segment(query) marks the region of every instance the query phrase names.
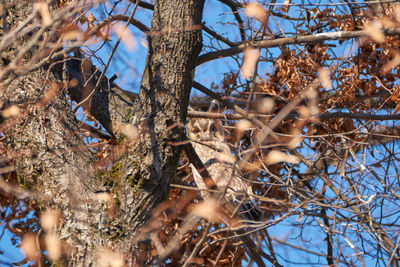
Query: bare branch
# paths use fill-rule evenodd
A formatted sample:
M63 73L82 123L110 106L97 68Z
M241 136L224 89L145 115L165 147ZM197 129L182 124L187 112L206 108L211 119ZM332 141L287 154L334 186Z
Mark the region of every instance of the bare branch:
M217 59L232 56L243 52L247 47L260 48L280 47L285 45L298 44L306 44L317 43L325 41L329 41L343 39L349 39L369 36L369 32L362 30L358 31L341 31L337 32L323 33L301 36L282 38L269 40L255 41L244 43L238 44L234 47L204 54L199 57L197 64L198 65ZM383 32L389 36L396 35L400 35L400 29L394 28L392 29L384 29Z

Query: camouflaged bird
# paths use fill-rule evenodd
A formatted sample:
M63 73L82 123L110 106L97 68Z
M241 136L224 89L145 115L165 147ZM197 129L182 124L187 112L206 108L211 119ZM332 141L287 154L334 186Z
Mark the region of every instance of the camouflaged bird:
M252 187L242 179L241 173L237 168L233 169L235 160L228 145L224 140L223 130L220 122L209 119L201 118L191 119L188 125L188 136L194 149L205 166L214 182L221 191L226 190L225 197L227 200L239 205L239 214L240 216L253 221L258 221L262 219L262 212L257 207L253 195ZM198 188L202 190L201 193L203 199L209 199L210 197L206 184L196 168L191 164L194 180Z

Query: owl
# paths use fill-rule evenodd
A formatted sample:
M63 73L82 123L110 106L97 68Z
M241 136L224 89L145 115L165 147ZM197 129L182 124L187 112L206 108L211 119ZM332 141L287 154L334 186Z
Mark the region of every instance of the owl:
M234 168L235 159L228 145L224 140L223 128L221 122L209 119L198 118L190 120L188 124L188 136L194 149L202 162L208 171L212 179L219 190L225 190L225 198L229 201L240 205L239 210L240 216L254 221L258 221L262 219L262 212L256 206L253 196L252 187L242 179L240 171ZM202 190L201 194L204 199L210 198L210 194L207 191L207 187L201 176L195 167L191 164L192 173L197 187Z

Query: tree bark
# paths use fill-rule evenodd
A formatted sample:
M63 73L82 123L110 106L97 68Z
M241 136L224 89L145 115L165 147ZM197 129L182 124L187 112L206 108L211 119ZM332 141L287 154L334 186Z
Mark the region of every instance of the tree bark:
M132 109L133 116L129 119L129 123L136 125L141 133L140 142L130 148L128 153L120 159L121 173L123 180L131 182L121 186L121 216L125 215L127 220L126 231L137 237L139 228L145 224L150 215L153 208L167 197L169 183L175 174L181 148L172 144L184 139L184 127L192 80L192 72L195 67L197 58L202 48L202 42L200 26L204 1L192 0L188 1L172 0L163 0L155 3L151 32L148 38L149 48L145 69L141 84L141 89Z
M140 241L140 227L145 225L151 214L153 208L167 197L169 183L175 174L181 148L172 144L183 139L187 108L192 80L192 73L202 46L201 31L200 27L204 0L160 0L155 3L147 60L139 94L133 106L129 105L130 100L115 86L109 87L107 82L102 82L99 90L90 101L89 111L113 135L118 136L116 124L123 122L134 124L141 130L141 137L132 143L124 155L114 163L110 171L102 174L96 173L95 158L80 137L78 123L66 98L60 76L60 68L48 66L15 79L0 94L3 108L18 104L22 111L15 121L9 118L5 122L12 127L7 132L7 146L20 155L15 162L20 183L36 194L38 202L43 209L55 208L61 211L63 219L58 231L58 236L63 240L66 253L62 260L62 265L88 266L96 264L96 253L102 246L115 247L126 254L128 263L136 259L136 241ZM12 29L33 12L33 6L26 3L14 6L12 1L7 1L12 6L8 11L7 29ZM30 41L31 36L27 36L0 55L4 66L13 61L19 50ZM96 198L100 192L111 192L116 210L112 218L107 212L107 206ZM84 78L76 63L70 62L67 69L71 78L76 78L80 81ZM67 89L72 99L78 101L83 97L78 86ZM29 62L31 51L26 54L24 62ZM104 180L113 181L113 185L105 184ZM55 92L55 96L47 100L47 97Z
M15 164L19 183L35 195L39 207L43 210L53 208L59 210L62 215L62 223L58 228L58 237L63 240L66 256L62 260L64 265L72 265L76 264L82 266L89 262L94 262L94 252L102 242L102 237L99 232L99 222L105 214L105 209L95 199L95 192L101 188L100 183L95 174L94 162L95 158L81 138L78 123L66 98L62 81L56 67L51 68L47 66L25 75L18 75L17 71L8 75L14 79L4 88L0 92L0 99L4 109L14 106L20 107L20 113L15 117L8 117L2 126L6 129L6 141L11 155L16 155ZM34 6L30 3L16 4L12 1L6 1L9 6L7 10L7 26L3 30L3 35L7 34L6 29L12 30L34 12ZM10 67L14 64L17 56L34 37L34 33L25 35L2 51L0 55L3 69ZM17 67L25 68L32 63L32 58L38 47L34 45L18 63ZM50 9L55 10L58 5L53 5ZM32 24L37 22L38 18L34 18Z

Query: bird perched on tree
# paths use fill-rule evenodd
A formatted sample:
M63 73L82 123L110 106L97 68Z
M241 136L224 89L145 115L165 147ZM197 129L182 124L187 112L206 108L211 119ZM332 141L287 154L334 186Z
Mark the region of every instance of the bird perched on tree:
M257 221L262 220L262 212L256 207L256 203L253 197L252 187L246 182L242 178L240 171L234 167L235 160L229 147L224 139L223 130L221 122L210 119L199 118L191 119L188 125L188 136L194 149L208 171L212 179L220 191L225 191L225 198L230 201L236 204L240 204L238 211L240 216L250 220ZM211 198L207 187L202 177L194 166L191 165L194 180L198 188L202 190L201 194L204 199Z

